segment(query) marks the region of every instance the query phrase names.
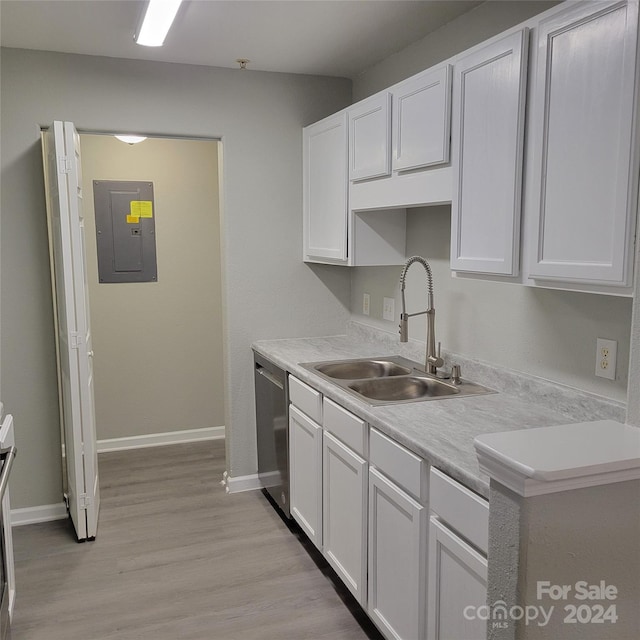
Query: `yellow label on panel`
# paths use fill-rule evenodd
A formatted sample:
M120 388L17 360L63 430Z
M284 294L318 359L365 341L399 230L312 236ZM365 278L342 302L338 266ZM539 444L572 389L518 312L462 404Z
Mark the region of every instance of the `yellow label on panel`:
M127 224L138 224L139 222L139 216L129 215L128 216L127 214L126 219Z
M130 215L136 217L149 218L153 217L152 205L152 201L130 201Z
M153 218L152 205L152 201L140 201L140 217L145 218Z

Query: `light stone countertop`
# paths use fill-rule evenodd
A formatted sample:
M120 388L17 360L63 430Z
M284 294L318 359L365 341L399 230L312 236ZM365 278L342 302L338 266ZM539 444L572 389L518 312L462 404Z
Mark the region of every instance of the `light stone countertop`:
M559 425L587 420L610 419L624 422L624 405L523 374L497 369L485 364L444 353L446 363L453 361L462 363L462 377L498 391L494 394L461 398L451 398L391 405L373 406L361 400L322 377L300 366L302 363L353 358L400 355L419 362L423 359L424 343L402 344L389 334L350 322L347 335L311 338L301 338L257 341L252 346L254 350L352 412L449 475L486 498L489 494L489 477L480 472L473 442L475 437L483 434L529 428Z

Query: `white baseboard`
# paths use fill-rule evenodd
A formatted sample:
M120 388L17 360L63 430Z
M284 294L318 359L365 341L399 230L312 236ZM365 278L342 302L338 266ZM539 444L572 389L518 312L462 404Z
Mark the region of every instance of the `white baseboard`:
M225 437L225 426L203 428L169 432L99 440L97 442L97 449L98 453L118 451L183 443L209 440L222 439Z
M34 507L11 509L11 522L12 526L19 526L64 519L68 517L66 506L64 502L48 505L42 505Z
M258 474L254 474L234 477L229 476L227 470L223 474L223 478L221 484L224 486L227 493L235 493L259 489L263 486Z

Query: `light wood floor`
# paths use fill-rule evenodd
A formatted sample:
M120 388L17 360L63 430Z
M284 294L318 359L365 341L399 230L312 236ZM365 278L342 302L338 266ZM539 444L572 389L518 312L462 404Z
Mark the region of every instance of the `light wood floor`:
M291 532L260 491L227 495L219 484L224 468L224 441L215 441L100 454L99 467L102 502L97 540L78 545L66 520L14 528L17 596L12 629L12 640L301 640L305 639L338 640L382 639L352 599L332 581L331 573L319 554L309 555L302 534Z

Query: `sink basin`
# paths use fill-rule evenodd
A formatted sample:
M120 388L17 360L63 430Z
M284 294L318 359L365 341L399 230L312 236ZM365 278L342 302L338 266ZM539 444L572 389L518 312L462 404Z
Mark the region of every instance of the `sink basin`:
M495 391L464 379L455 384L447 380L443 380L425 372L420 364L397 355L349 359L317 362L301 363L301 366L335 385L362 401L374 406L452 398L456 398L495 393Z
M355 360L321 364L314 368L319 372L330 378L355 380L353 379L384 378L394 376L406 375L411 373L411 369L400 365L388 360Z
M398 378L379 378L372 380L354 382L348 385L351 390L371 400L387 402L416 401L425 398L434 398L459 394L460 390L454 386L432 378L412 376L405 376Z

